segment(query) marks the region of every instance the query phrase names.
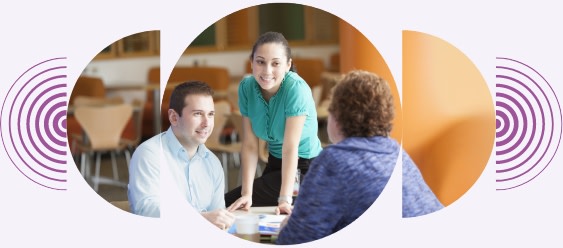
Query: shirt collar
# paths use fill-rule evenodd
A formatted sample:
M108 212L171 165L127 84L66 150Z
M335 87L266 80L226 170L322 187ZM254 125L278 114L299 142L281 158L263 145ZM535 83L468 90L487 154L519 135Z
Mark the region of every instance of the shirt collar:
M166 142L171 151L174 151L175 154L181 153L185 153L185 149L184 148L174 134L171 127L169 127L169 129L165 132L165 136ZM209 154L210 151L206 148L204 144L200 144L197 150L195 155L197 155L202 158L207 158Z

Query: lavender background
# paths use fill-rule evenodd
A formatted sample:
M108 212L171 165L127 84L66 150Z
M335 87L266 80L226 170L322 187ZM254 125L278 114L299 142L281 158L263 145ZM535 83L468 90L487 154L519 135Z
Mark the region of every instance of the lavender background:
M450 3L445 1L413 1L371 2L352 0L345 2L293 1L323 9L349 22L371 40L385 58L401 90L401 30L413 30L431 34L447 41L466 54L481 71L491 90L495 92L497 57L504 56L517 59L534 67L550 82L556 94L563 95L560 56L563 52L559 23L563 21L558 4L550 1L471 1ZM194 38L211 23L239 9L267 2L255 0L241 1L211 0L202 2L118 1L105 0L81 2L61 0L57 1L20 1L0 4L1 55L0 94L3 101L10 86L21 73L35 64L50 58L67 57L68 95L74 81L97 52L111 42L129 34L154 29L161 29L161 67L171 69L188 41ZM400 170L396 170L383 195L361 218L339 233L301 247L335 247L353 244L358 247L391 246L473 247L477 246L554 247L563 245L558 227L563 220L563 203L559 198L563 173L561 151L557 152L552 162L536 180L514 190L496 191L496 160L493 154L483 174L471 190L448 208L431 215L410 219L401 219L401 203ZM3 216L0 227L4 231L0 239L0 247L29 247L33 246L86 247L122 246L127 247L179 247L210 243L235 247L249 247L249 243L233 238L209 225L191 209L173 200L173 193L165 190L171 185L163 185L163 206L170 214L159 219L150 219L124 213L105 202L82 180L78 171L70 170L66 173L67 191L52 190L30 182L11 164L5 150L0 148L0 194L3 200L0 209ZM103 231L104 239L96 238Z

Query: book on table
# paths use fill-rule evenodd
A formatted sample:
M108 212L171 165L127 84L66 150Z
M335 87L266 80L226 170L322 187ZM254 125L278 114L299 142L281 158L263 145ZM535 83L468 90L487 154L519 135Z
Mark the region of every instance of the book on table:
M259 233L262 235L278 235L280 230L281 222L288 216L286 215L264 214L259 214ZM234 224L229 228L228 232L232 234L236 233L236 224Z

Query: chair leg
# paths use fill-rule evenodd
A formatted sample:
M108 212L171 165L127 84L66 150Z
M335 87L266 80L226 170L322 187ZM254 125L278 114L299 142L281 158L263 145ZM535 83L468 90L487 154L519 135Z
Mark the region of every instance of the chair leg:
M86 176L87 178L91 178L92 168L93 161L96 153L95 152L92 152L88 153L86 162Z
M81 154L81 163L80 170L82 177L86 178L86 154L87 153L83 152Z
M237 183L237 184L236 188L237 187L242 185L242 168L239 168Z
M110 152L112 164L113 178L114 180L118 181L119 179L117 164L115 151L112 151Z
M81 157L81 173L84 178L87 179L90 177L91 169L91 153L89 152L82 152Z
M237 152L232 153L233 156L234 166L240 168L240 154Z
M100 167L101 153L99 152L97 153L96 154L96 165L94 183L94 188L95 192L98 192L99 183L100 175Z
M128 150L126 150L124 151L125 155L126 163L126 167L124 167L128 170L126 171L129 171L129 166L131 158L130 151ZM127 185L126 186L127 188Z
M124 151L126 160L127 168L129 168L130 161L131 157L131 155L130 151L126 150Z
M228 192L229 188L228 181L228 167L227 154L225 152L221 152L222 156L222 161L224 173L225 191L226 192Z
M78 163L78 157L79 157L77 154L76 156L76 140L73 140L71 147L71 154L76 164ZM81 156L80 154L80 156L80 158Z

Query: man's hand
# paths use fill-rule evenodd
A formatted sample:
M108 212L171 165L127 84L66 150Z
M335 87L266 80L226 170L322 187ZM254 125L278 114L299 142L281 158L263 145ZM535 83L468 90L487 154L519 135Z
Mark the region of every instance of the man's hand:
M207 220L221 229L224 230L228 229L234 222L235 218L235 215L225 209L219 209L209 212L203 212L201 213L203 217L207 219Z

